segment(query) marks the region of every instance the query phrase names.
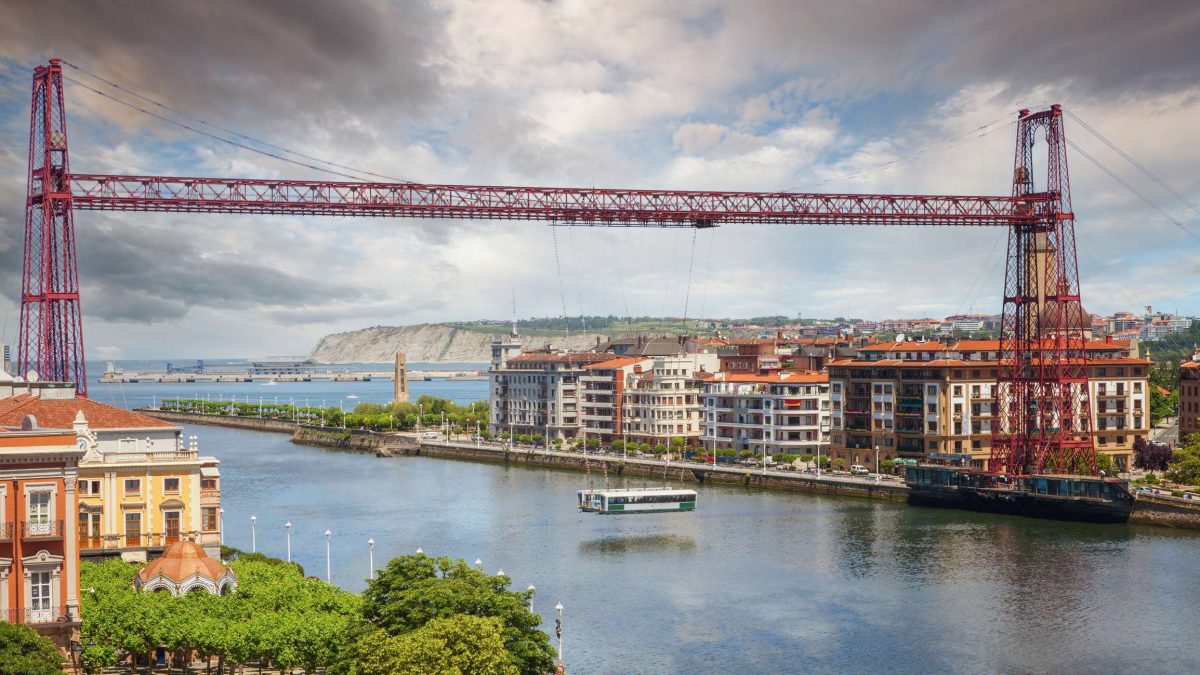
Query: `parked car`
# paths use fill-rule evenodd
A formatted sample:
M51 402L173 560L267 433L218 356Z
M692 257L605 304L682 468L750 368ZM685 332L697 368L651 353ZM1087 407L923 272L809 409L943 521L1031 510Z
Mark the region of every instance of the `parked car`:
M440 433L429 431L427 432L423 432L420 436L420 438L425 439L437 439L440 437Z
M867 475L871 472L867 468L861 465L852 465L850 468L850 473L853 475Z

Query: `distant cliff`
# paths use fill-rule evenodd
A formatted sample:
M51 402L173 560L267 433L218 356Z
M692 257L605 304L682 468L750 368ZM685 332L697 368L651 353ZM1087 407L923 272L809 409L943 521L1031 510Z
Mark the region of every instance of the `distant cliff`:
M368 362L392 362L396 351L404 351L408 362L486 362L490 360L490 344L495 334L441 325L422 324L413 326L377 327L328 335L321 339L309 355L312 360L325 363ZM606 340L606 336L594 334L573 334L568 338L561 335L550 337L523 337L525 348L540 348L549 343L552 348L586 349L596 344L597 337Z

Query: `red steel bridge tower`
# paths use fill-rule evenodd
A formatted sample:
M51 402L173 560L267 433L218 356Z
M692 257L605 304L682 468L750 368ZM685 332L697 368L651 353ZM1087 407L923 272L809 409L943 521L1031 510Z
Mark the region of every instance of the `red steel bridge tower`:
M53 60L34 72L25 254L18 368L34 367L42 378L75 382L79 395L87 392L71 210L278 214L337 216L536 220L562 226L682 227L705 228L730 223L760 223L829 225L988 226L1009 228L997 386L992 404L992 451L987 470L1014 475L1051 471L1096 472L1088 391L1084 331L1089 325L1081 305L1061 106L1019 113L1013 190L1005 196L848 194L559 188L298 180L71 174L68 167L60 60ZM1040 188L1034 184L1034 145L1040 133L1048 144L1047 180Z
M75 382L79 395L86 396L87 386L80 306L64 101L62 68L59 59L52 59L48 65L38 67L34 72L32 96L20 324L16 358L18 375L25 375L26 369L33 369L43 380Z

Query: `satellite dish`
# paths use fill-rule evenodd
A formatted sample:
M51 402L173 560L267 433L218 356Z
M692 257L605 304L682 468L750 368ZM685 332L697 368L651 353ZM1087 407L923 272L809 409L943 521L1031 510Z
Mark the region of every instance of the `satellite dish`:
M29 370L26 375L26 382L38 382L40 381L38 372L35 370Z
M906 338L905 334L901 332L896 335L895 341L898 342L904 342Z

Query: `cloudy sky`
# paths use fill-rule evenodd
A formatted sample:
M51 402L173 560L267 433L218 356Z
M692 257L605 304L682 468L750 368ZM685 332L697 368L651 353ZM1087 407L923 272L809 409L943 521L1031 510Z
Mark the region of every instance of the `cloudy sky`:
M229 2L0 2L0 311L5 342L16 340L31 69L53 55L196 117L293 151L379 174L427 182L718 189L1007 194L1010 190L1015 110L1058 102L1195 204L1200 202L1200 6L1194 2L1017 1L860 3L451 0L431 2ZM378 325L508 317L514 292L520 316L614 313L731 316L774 314L884 318L998 311L1003 249L1000 230L746 226L691 231L558 229L539 224L79 212L76 219L87 353L105 358L302 355L325 333ZM1153 209L1078 153L1070 157L1085 306L1101 313L1144 306L1200 314L1200 212L1168 193L1069 117L1067 136L1168 214ZM190 133L67 83L71 167L74 172L304 178L333 177ZM79 82L133 100L79 71L67 70Z

